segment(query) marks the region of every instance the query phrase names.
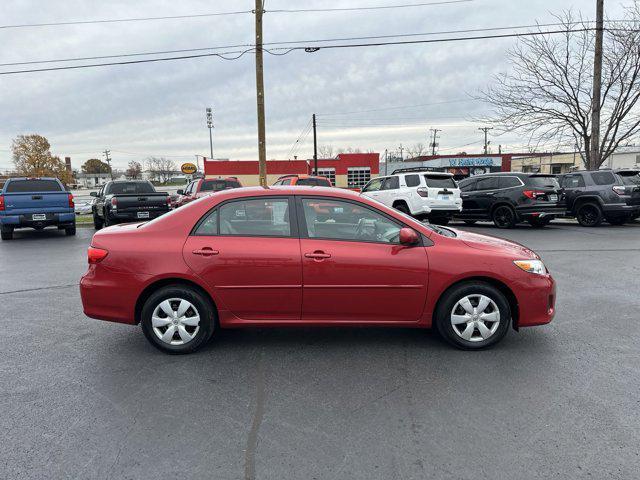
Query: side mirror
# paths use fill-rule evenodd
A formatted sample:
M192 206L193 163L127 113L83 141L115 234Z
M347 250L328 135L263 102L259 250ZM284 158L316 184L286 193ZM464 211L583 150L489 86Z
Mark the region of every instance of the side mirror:
M419 237L417 232L411 228L405 227L400 230L399 235L399 240L400 244L408 246L412 245L416 245L419 241Z
M176 193L178 194L176 195L184 195L184 190L182 189L178 189Z
M94 192L90 192L90 196L95 197L99 196L97 194L97 192L93 191Z

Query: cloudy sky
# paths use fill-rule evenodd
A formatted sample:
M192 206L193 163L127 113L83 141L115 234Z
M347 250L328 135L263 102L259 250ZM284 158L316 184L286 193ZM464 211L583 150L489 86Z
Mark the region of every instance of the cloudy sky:
M48 138L56 155L71 156L74 168L109 148L117 168L151 155L172 157L176 162L192 161L195 154L208 155L209 141L205 121L205 107L214 107L214 156L218 158L257 159L254 55L248 54L234 61L211 57L164 62L0 76L0 171L11 167L11 140L19 134L40 133ZM282 56L265 55L267 158L286 158L294 154L306 159L312 155L312 135L305 136L292 154L292 148L314 112L318 113L318 144L378 151L428 142L429 128L440 128L440 153L479 152L482 138L474 119L487 112L486 106L469 97L490 83L492 77L508 70L505 53L516 41L512 39L461 42L324 50L312 53L297 50ZM51 64L7 65L11 63L252 44L255 22L252 13L166 20L20 28L3 27L22 24L204 14L249 10L256 4L251 0L218 1L192 0L85 1L79 0L3 0L0 4L0 71L100 62L92 61ZM264 42L287 42L512 26L553 21L552 13L570 8L590 19L594 17L595 0L481 0L408 8L362 11L280 13L272 10L375 6L424 3L418 0L265 0ZM522 146L522 138L494 138L507 149ZM621 3L609 1L606 8L611 19L621 14ZM218 52L237 51L243 48L222 48Z

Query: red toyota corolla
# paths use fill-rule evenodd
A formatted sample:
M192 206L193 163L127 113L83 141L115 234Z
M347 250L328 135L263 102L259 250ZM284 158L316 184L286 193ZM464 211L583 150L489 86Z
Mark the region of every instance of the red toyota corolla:
M238 188L213 194L147 223L119 225L96 232L88 252L89 267L80 284L84 311L89 317L134 325L139 324L151 344L168 353L191 353L207 342L217 328L263 326L388 326L428 328L435 325L445 339L463 349L481 349L499 342L509 329L550 323L554 315L555 283L537 254L523 246L501 239L456 230L425 225L393 209L349 191L319 187Z

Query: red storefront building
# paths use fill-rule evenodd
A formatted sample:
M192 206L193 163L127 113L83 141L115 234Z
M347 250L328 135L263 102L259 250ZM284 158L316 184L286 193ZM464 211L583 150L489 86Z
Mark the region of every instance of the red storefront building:
M372 178L379 175L379 153L344 153L338 155L333 159L318 159L318 174L329 178L334 186L345 188L361 188ZM205 177L209 178L228 177L237 177L243 186L259 186L259 168L257 160L211 160L205 159L204 166ZM313 160L267 160L267 184L272 185L281 175L294 174L309 174L313 172L314 164Z

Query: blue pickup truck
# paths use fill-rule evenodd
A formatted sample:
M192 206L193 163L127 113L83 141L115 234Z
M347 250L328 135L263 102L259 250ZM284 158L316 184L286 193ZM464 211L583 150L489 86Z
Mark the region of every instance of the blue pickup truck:
M5 183L0 193L0 229L2 241L12 239L14 230L21 228L32 228L39 230L52 226L65 230L66 235L75 235L76 229L73 195L65 189L64 185L57 178L10 178Z

